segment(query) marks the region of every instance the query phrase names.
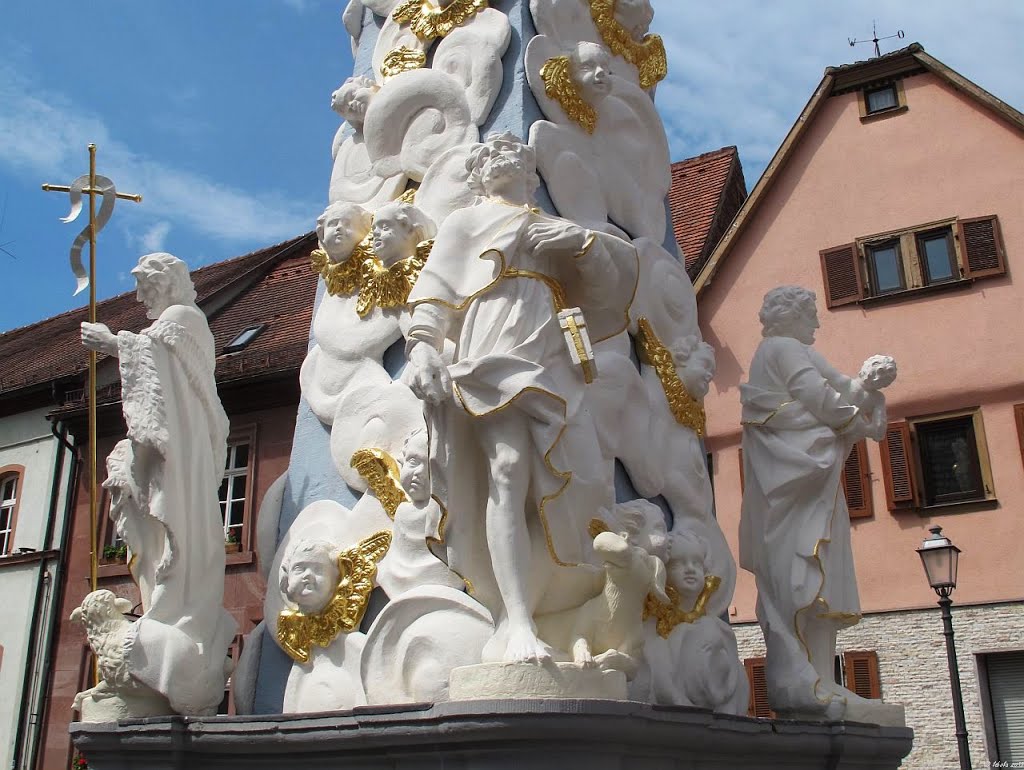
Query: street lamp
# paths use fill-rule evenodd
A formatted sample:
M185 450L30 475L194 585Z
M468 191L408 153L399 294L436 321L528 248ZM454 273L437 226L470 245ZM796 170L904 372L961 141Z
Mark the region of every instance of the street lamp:
M930 529L931 536L925 539L917 550L923 564L929 583L939 597L938 603L942 612L947 658L952 691L956 733L961 770L971 770L971 764L958 664L954 643L950 595L956 587L959 549L945 536L941 534L941 527L933 525Z

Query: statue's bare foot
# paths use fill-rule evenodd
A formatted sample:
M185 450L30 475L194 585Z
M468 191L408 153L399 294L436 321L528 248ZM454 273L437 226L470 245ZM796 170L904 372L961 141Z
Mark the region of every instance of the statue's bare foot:
M541 664L551 660L552 656L550 648L538 638L533 630L528 628L513 629L510 631L504 659L508 662L524 662Z

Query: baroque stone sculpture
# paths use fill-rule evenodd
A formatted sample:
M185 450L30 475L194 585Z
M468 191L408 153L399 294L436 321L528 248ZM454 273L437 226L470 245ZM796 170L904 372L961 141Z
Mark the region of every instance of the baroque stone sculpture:
M215 714L230 670L227 652L236 630L234 619L222 607L225 556L218 490L225 463L228 421L216 393L214 342L184 262L166 253L144 255L132 272L137 281L138 296L153 323L138 334L123 330L114 336L104 324L82 323L83 344L119 360L124 416L128 434L109 457L107 487L112 493L111 515L127 545L131 572L141 588L143 614L135 623L121 617L110 591L91 592L72 616L85 622L91 646L104 661L100 668L101 684L78 699L83 721L104 721L112 714L143 717L155 713L154 700L164 701L164 713ZM140 712L125 695L138 699L140 692L149 700Z
M764 337L750 365L748 382L740 385L743 408L743 455L745 483L740 528L740 564L755 575L758 591L757 616L766 640L766 673L769 702L781 716L840 719L888 724L903 724L903 707L862 698L833 681L837 630L859 622L861 617L853 561L848 510L840 485L844 462L854 443L866 436L881 437L873 418L884 415L884 398L879 390L895 378L895 363L888 356L871 359L857 382L840 373L812 348L818 324L814 292L794 286L781 286L766 293L760 315Z

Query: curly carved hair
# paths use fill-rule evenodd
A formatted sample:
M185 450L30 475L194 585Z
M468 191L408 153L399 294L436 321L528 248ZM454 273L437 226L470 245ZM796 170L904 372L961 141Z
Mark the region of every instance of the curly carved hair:
M287 593L288 573L292 564L298 556L305 555L321 558L328 562L335 564L337 557L337 548L332 544L324 540L316 539L307 540L303 539L298 541L289 548L281 562L279 582L279 586L282 593Z
M162 288L169 296L169 304L191 304L195 302L197 295L186 263L169 253L157 252L142 256L136 267L131 270L131 274L138 280L146 280L154 282Z
M374 220L391 219L411 226L416 242L420 243L434 237L436 233L436 227L432 219L421 209L412 204L402 201L392 201L381 206L373 216Z
M531 193L540 185L540 179L537 173L536 153L535 149L510 132L488 134L486 141L472 145L465 169L469 172L468 185L476 195L486 196L487 192L483 179L487 165L493 159L509 151L513 152L522 161L528 176L528 188Z
M762 324L762 337L779 336L781 331L789 326L793 320L805 312L815 307L816 296L813 291L799 286L785 285L774 288L766 293L759 314L759 319Z

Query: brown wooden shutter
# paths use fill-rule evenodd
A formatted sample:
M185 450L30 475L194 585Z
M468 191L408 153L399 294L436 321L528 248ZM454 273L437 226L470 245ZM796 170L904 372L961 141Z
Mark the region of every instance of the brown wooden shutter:
M750 695L748 705L748 715L754 717L775 718L775 714L770 708L767 691L765 668L765 657L744 659L744 665L749 683Z
M845 463L842 475L842 483L849 511L850 518L860 518L873 516L873 509L866 440L862 439L854 445Z
M819 251L822 269L827 307L831 308L855 302L863 298L864 294L860 265L856 244L852 243L847 245Z
M1018 439L1022 457L1022 461L1024 461L1024 404L1018 404L1014 406L1014 413L1018 436Z
M979 278L1006 274L1005 253L998 220L994 214L986 217L963 219L958 221L958 235L963 256L963 273L965 278Z
M881 689L877 653L873 651L848 651L843 654L847 689L864 698L875 699L881 699Z
M884 439L881 443L881 455L887 504L890 511L912 508L916 506L917 498L917 489L914 459L909 425L904 421L889 423Z

